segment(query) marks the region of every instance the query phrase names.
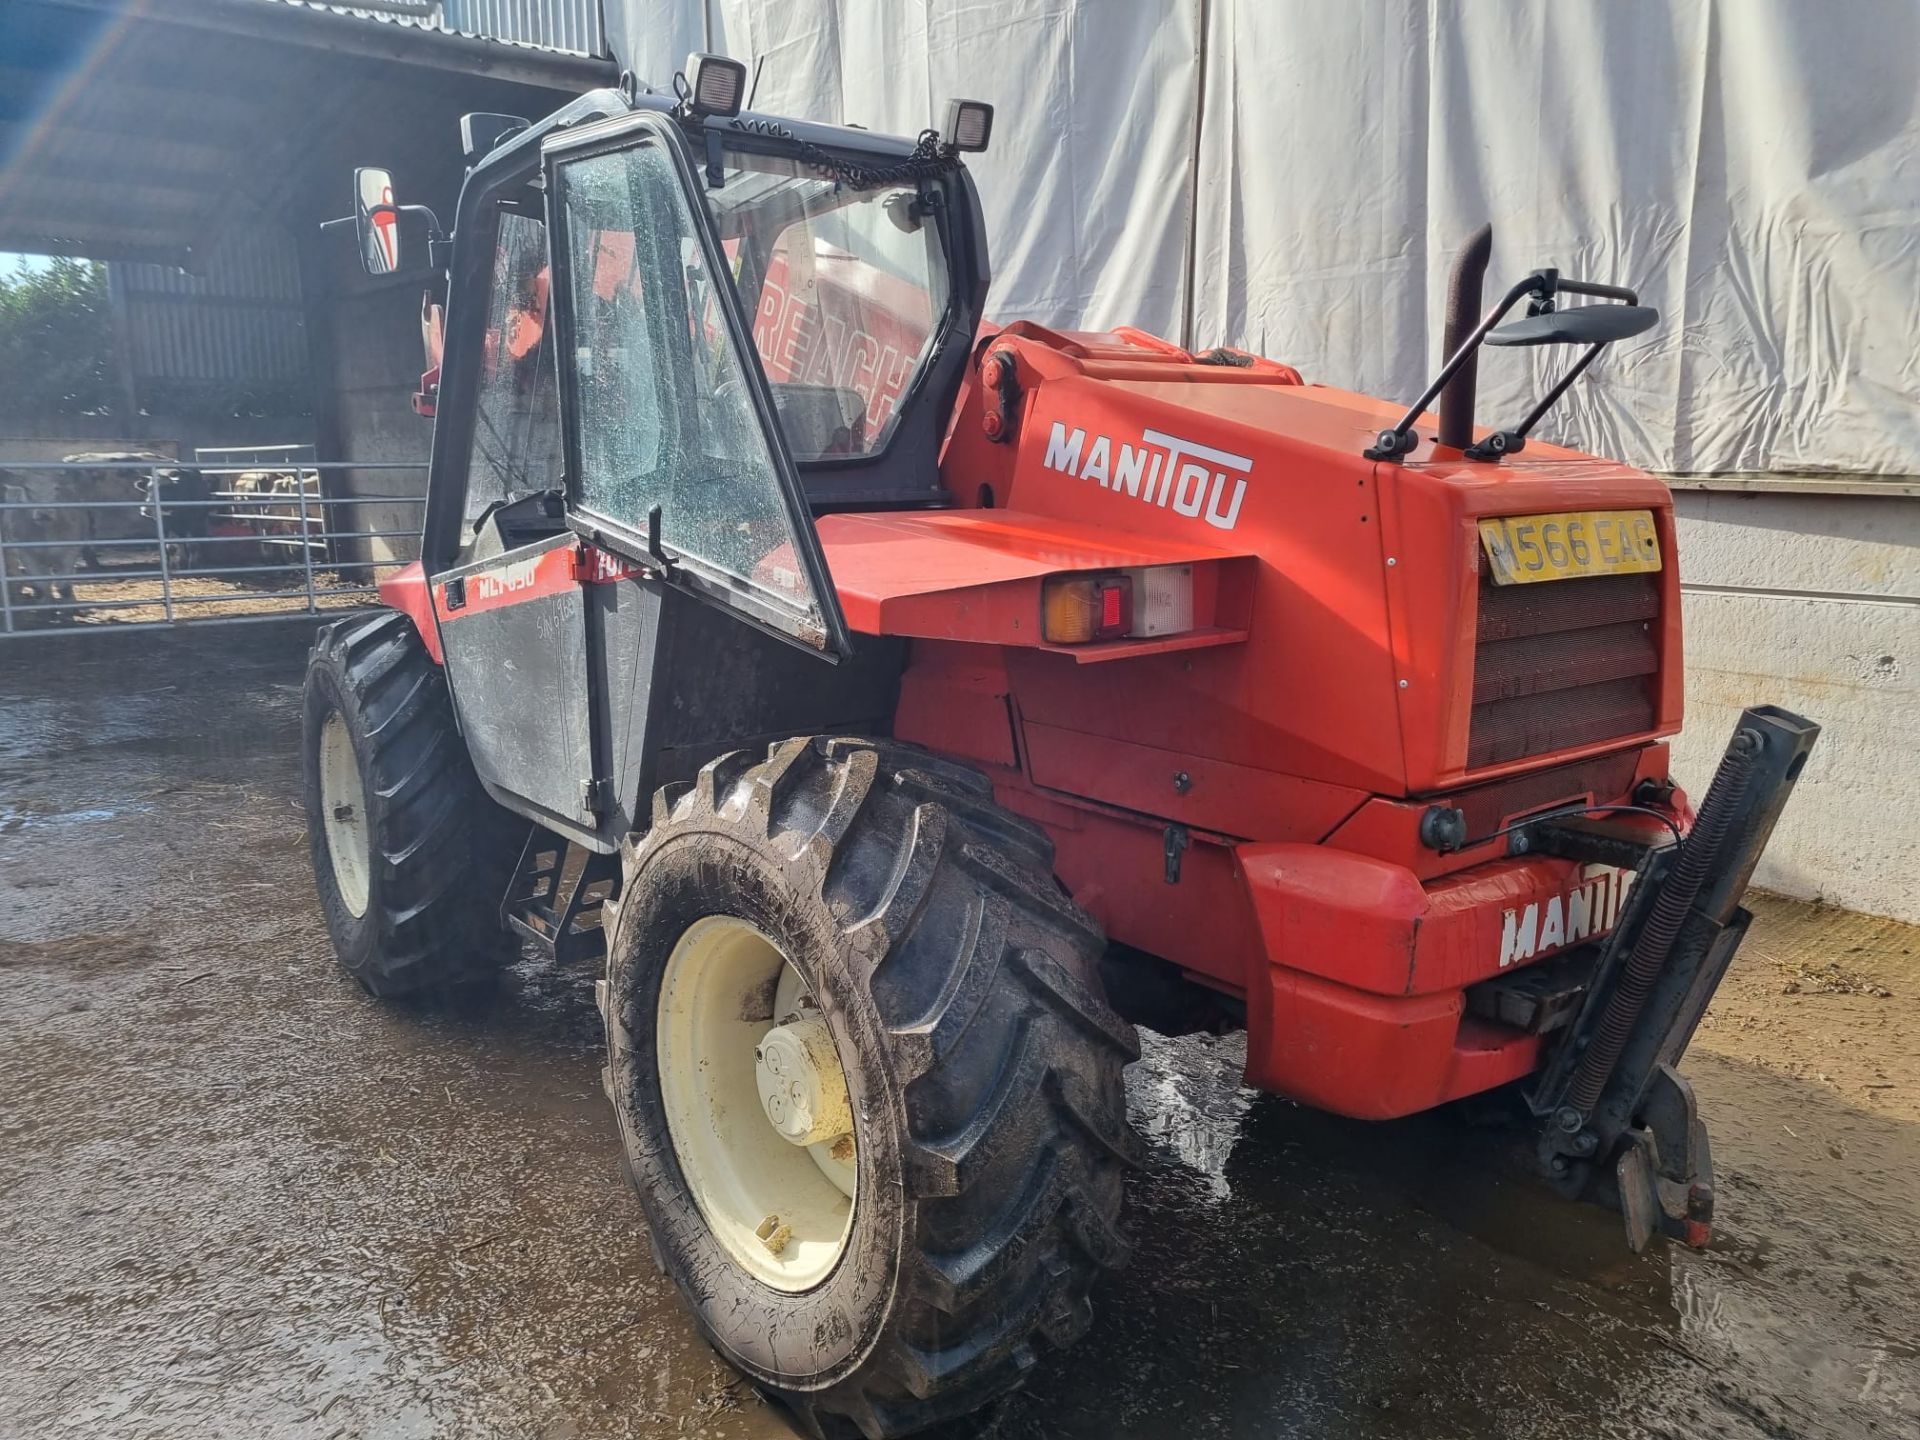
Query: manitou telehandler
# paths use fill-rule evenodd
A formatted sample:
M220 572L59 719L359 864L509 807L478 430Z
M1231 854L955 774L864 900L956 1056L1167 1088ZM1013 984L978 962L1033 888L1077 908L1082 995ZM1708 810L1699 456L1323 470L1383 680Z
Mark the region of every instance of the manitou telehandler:
M986 325L986 231L962 154L986 147L992 111L963 101L917 142L740 112L742 66L696 54L669 97L623 82L535 122L473 115L452 235L372 169L355 178L360 252L375 273L444 269L445 310L430 304L432 451L420 559L383 581L384 610L321 631L305 685L305 797L319 895L341 964L375 996L415 995L483 978L529 943L560 960L604 961L605 1085L655 1253L717 1349L818 1432L898 1436L983 1405L1089 1328L1091 1282L1123 1257L1122 1176L1135 1152L1121 1080L1141 1023L1165 1032L1245 1028L1246 1083L1351 1117L1386 1119L1501 1089L1529 1119L1548 1182L1617 1205L1636 1248L1661 1231L1704 1244L1714 1203L1706 1135L1676 1064L1745 930L1744 888L1817 730L1772 707L1747 711L1696 814L1667 767L1681 712L1681 612L1669 491L1650 475L1533 440L1532 427L1604 346L1656 322L1631 291L1536 270L1478 316L1489 235L1469 243L1453 284L1444 368L1406 413L1235 349L1192 353L1147 334ZM1473 429L1474 370L1481 345L1573 345L1565 375L1513 429Z

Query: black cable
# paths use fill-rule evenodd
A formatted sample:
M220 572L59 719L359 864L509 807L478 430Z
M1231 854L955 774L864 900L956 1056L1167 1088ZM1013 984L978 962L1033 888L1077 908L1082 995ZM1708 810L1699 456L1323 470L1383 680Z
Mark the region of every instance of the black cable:
M1530 826L1560 818L1607 813L1635 813L1649 816L1662 822L1673 834L1676 844L1682 843L1685 837L1674 819L1663 812L1647 806L1632 804L1609 804L1605 805L1579 805L1541 813L1498 829L1485 835L1463 841L1454 849L1462 851L1487 843Z

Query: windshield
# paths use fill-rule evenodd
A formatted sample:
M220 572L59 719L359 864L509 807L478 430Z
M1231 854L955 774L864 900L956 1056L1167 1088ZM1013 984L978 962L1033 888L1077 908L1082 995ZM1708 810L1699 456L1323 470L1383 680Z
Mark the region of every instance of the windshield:
M950 290L938 223L913 184L857 190L790 159L729 150L723 185L706 192L773 395L790 451L799 462L873 455L884 448L948 308Z

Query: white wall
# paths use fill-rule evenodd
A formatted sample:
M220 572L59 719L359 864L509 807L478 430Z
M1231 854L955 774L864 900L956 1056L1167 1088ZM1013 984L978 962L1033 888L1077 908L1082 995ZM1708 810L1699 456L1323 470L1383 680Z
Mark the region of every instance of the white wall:
M1841 495L1745 494L1680 490L1675 493L1684 598L1687 657L1686 729L1674 747L1675 773L1698 799L1745 705L1778 703L1823 725L1822 735L1756 876L1756 883L1800 898L1818 897L1849 908L1920 923L1920 499Z
M757 109L914 135L958 95L997 105L992 149L970 161L985 207L995 273L988 316L1094 329L1132 323L1193 345L1242 344L1343 388L1411 398L1435 365L1447 273L1462 241L1485 220L1496 229L1491 283L1510 284L1537 266L1637 287L1665 322L1602 360L1564 401L1549 437L1663 472L1920 471L1920 76L1919 0L1024 0L606 0L609 37L618 57L660 88L702 42L763 67ZM1558 355L1508 352L1481 364L1482 419L1522 414Z

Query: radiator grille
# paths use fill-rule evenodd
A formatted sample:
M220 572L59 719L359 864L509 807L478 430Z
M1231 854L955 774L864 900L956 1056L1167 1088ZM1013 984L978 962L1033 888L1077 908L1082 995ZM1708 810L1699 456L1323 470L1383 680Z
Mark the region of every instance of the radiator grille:
M1467 763L1473 769L1651 730L1655 719L1654 681L1659 666L1655 628L1660 606L1659 574L1604 576L1502 587L1481 571L1474 680Z

